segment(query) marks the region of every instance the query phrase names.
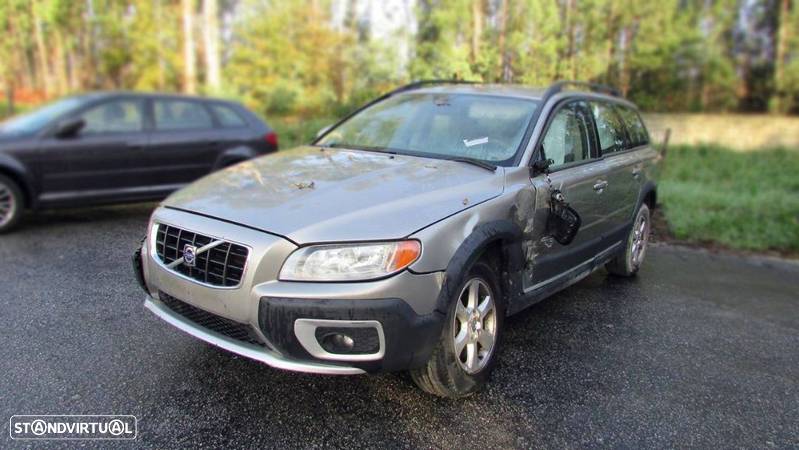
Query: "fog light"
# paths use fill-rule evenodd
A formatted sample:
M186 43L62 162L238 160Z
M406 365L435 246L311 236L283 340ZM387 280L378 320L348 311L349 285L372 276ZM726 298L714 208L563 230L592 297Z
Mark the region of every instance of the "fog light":
M348 335L341 333L329 333L324 335L320 343L325 350L331 353L348 353L352 351L355 345L355 341Z

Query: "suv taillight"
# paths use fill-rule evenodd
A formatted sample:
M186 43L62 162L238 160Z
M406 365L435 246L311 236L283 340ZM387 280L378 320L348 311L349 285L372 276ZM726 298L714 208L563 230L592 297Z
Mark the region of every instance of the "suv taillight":
M270 132L264 136L265 141L271 146L275 148L276 150L278 147L278 137L276 133L274 132Z

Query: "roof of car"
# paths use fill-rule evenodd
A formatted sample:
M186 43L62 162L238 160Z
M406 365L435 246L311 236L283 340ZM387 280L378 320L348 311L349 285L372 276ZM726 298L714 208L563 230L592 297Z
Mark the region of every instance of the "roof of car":
M228 103L236 103L229 100L217 98L175 93L147 92L126 91L122 90L118 91L97 91L80 94L76 96L90 100L96 100L121 96L130 97L155 98L181 99L186 100L193 100L210 101Z

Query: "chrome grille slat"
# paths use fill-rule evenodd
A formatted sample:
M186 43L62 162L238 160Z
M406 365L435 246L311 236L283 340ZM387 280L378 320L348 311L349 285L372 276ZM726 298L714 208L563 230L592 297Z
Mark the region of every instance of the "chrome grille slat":
M175 262L174 267L168 267L169 269L199 282L214 286L225 287L234 287L240 285L249 251L246 247L226 241L221 241L211 237L176 227L163 224L158 224L155 235L156 241L154 247L158 258L166 267ZM182 259L183 250L187 244L199 249L212 243L219 244L201 253L197 254L194 268L176 260Z

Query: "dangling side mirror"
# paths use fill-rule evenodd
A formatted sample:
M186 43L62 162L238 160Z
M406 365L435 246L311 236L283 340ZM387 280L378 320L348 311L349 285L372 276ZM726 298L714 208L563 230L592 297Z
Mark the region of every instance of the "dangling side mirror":
M550 212L547 221L547 233L562 245L568 245L573 241L577 234L581 225L581 218L577 211L566 203L565 198L561 192L557 190L552 193Z

